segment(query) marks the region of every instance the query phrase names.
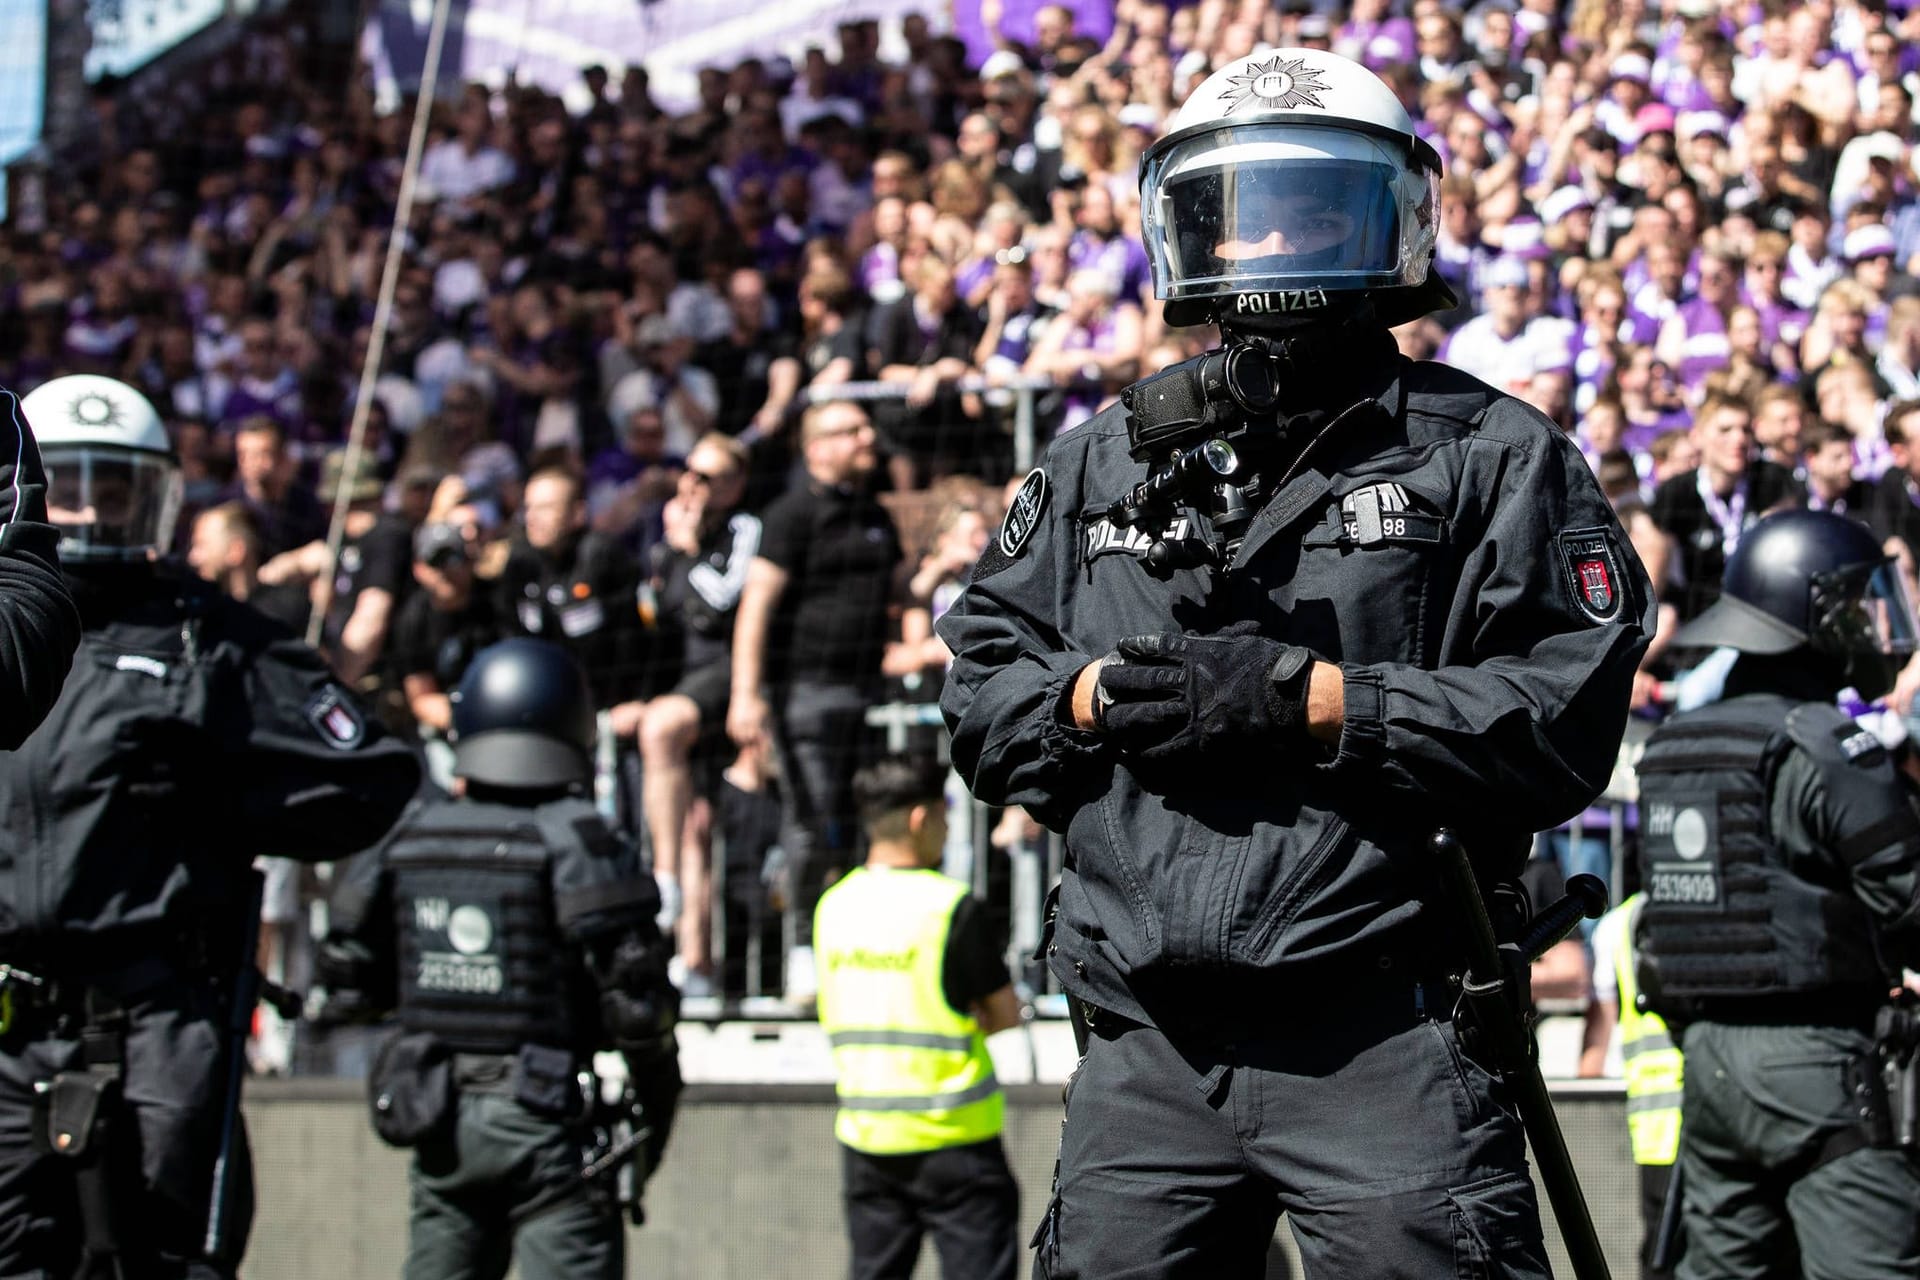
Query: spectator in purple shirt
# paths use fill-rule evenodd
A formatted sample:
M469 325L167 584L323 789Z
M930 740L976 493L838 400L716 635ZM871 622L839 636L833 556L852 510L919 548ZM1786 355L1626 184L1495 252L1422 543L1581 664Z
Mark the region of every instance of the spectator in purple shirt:
M1744 266L1736 250L1723 246L1705 255L1699 269L1699 294L1682 302L1661 327L1657 349L1662 359L1674 368L1682 388L1695 400L1709 375L1730 365L1732 352L1727 329L1731 311L1737 303L1737 288Z
M1107 275L1114 283L1116 301L1121 304L1139 306L1151 290L1150 265L1144 248L1139 241L1122 230L1111 192L1102 184L1091 183L1081 192L1075 219L1078 229L1071 238L1067 251L1073 271L1095 270Z

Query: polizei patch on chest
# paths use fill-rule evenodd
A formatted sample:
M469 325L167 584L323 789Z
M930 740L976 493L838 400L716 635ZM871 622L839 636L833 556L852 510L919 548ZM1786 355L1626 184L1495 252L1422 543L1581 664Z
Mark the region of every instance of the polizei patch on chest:
M1609 530L1601 528L1564 531L1558 536L1557 545L1565 577L1573 602L1580 613L1596 624L1614 622L1621 616L1626 587L1621 558Z
M1000 549L1008 558L1017 557L1030 540L1043 515L1048 495L1048 481L1043 470L1035 468L1025 478L1009 504L998 539Z
M1325 289L1314 288L1278 290L1235 295L1235 312L1246 315L1284 314L1321 309L1329 305Z

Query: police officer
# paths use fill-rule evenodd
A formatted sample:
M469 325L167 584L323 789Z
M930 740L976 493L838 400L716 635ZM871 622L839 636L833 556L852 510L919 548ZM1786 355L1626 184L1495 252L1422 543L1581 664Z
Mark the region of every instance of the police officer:
M1489 884L1518 875L1532 836L1582 810L1607 781L1651 619L1647 581L1592 476L1567 437L1532 408L1450 368L1399 358L1387 326L1451 304L1431 270L1439 163L1387 86L1357 64L1322 51L1283 48L1237 60L1202 83L1142 161L1143 226L1170 323L1219 322L1226 348L1157 375L1059 441L1021 487L963 596L935 628L956 655L942 699L956 764L982 801L1024 806L1068 841L1048 959L1093 1033L1068 1098L1058 1189L1038 1237L1040 1274L1059 1276L1257 1275L1282 1208L1312 1275L1547 1274L1539 1217L1514 1111L1450 1026L1461 950L1426 844L1437 824L1457 828Z
M80 638L79 619L59 570L57 533L47 522L44 473L30 426L21 412L18 397L0 387L0 749L14 749L41 723L57 696Z
M1875 1145L1873 1130L1885 1107L1873 1068L1875 1022L1903 968L1920 964L1920 817L1887 749L1834 704L1846 686L1871 700L1891 688L1896 656L1913 652L1913 613L1898 574L1867 527L1830 513L1797 511L1770 516L1750 529L1728 564L1721 600L1675 634L1675 645L1736 649L1721 702L1671 718L1654 733L1640 762L1643 882L1648 896L1638 929L1642 999L1678 1029L1686 1060L1680 1154L1686 1252L1677 1273L1684 1280L1782 1275L1875 1278L1920 1274L1920 1177L1911 1152Z
M230 1062L242 1045L227 1032L237 969L247 948L251 860L262 852L318 861L370 845L391 825L418 784L418 767L404 745L384 735L311 650L278 625L156 558L170 545L182 484L162 423L143 396L113 379L83 374L48 381L21 404L38 429L49 478L48 506L83 631L75 666L45 723L0 768L0 964L0 1138L0 1274L232 1275L252 1210L243 1136L227 1140ZM216 1165L224 1155L221 1244L222 1256L205 1257Z
M370 1075L377 1129L392 1143L415 1146L408 1280L498 1275L510 1253L524 1278L621 1276L624 1238L620 1209L609 1187L582 1178L582 1150L592 1145L592 1054L603 1046L621 1050L649 1135L639 1155L643 1180L666 1146L680 1085L674 1029L678 997L665 979L666 950L654 921L658 895L629 842L608 830L585 795L592 778L594 711L583 673L563 649L550 642L518 637L489 646L467 669L453 698L456 795L416 806L382 847L357 860L335 894L331 932L321 947L317 969L332 1001L345 998L362 1014L396 1008L403 1033L383 1048Z
M1003 1150L1004 1099L984 1037L1019 1023L1019 1009L1003 954L990 938L982 911L964 884L937 871L946 835L944 773L929 760L890 759L866 766L853 776L854 796L869 837L867 861L824 893L817 907L813 939L820 959L819 1017L833 1048L840 1098L835 1130L842 1147L843 1187L854 1280L904 1280L913 1273L924 1232L932 1232L946 1276L1011 1280L1016 1264L1018 1191Z

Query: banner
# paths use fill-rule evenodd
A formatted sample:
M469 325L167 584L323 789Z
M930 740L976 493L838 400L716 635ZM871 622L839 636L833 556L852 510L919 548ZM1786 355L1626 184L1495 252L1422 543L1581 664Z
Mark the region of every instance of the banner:
M890 37L907 13L925 13L936 32L950 27L943 0L780 0L650 0L471 0L453 5L439 74L443 94L453 94L464 81L502 84L508 74L564 95L574 106L581 91L580 70L590 65L603 65L616 88L627 66L638 63L648 70L653 98L670 112L689 109L697 103L696 74L703 67L729 67L750 56L785 55L797 63L808 44L836 51L836 24L860 19L878 19ZM385 104L419 83L432 9L431 0L383 0L363 36L363 49Z

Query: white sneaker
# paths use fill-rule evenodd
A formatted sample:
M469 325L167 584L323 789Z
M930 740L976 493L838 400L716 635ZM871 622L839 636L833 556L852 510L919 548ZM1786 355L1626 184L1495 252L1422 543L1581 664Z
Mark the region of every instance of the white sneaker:
M656 872L655 876L661 904L655 920L662 933L670 936L682 910L682 891L676 876Z
M796 946L788 953L784 995L789 1004L804 1007L816 1003L818 991L814 952L812 946Z

